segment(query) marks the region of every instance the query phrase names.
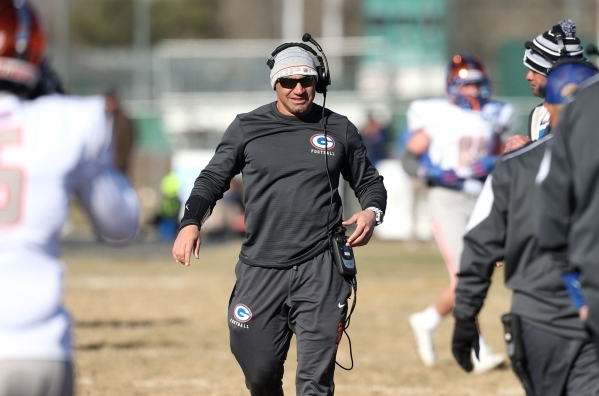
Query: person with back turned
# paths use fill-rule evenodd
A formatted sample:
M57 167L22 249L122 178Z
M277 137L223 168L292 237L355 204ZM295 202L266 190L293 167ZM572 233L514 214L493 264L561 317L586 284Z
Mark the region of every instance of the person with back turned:
M472 370L471 350L478 352L478 329L476 317L482 306L489 288L496 261L505 260L505 284L513 293L510 313L502 316L506 339L513 369L521 381L527 396L587 396L599 394L599 366L589 334L581 319L585 319L585 312L582 306L571 302L572 285L556 265L551 256L541 249L533 226L534 212L538 204L535 182L539 170L544 167L546 149L558 138L557 132L561 111L578 88L597 73L595 66L585 60L562 60L554 64L548 74L545 91L546 106L550 114L551 132L537 140L502 156L486 183L473 212L464 237L464 247L456 291L456 304L453 314L456 319L452 345L453 356L466 371Z
M94 233L102 240L108 242L124 242L133 239L138 231L140 210L136 194L126 178L113 167L111 118L107 113L106 99L101 96L83 98L57 94L63 91L58 81L43 58L44 36L35 9L26 1L0 0L0 35L2 42L0 49L0 396L73 396L74 390L73 343L71 332L73 321L63 304L64 265L60 260L60 232L69 214L69 198L75 195L88 214Z

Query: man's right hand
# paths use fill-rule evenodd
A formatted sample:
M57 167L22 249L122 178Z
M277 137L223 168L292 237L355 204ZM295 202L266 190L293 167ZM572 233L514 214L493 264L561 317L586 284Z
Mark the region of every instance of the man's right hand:
M477 359L479 359L479 335L477 323L475 318L465 319L456 318L455 323L454 332L452 340L452 353L455 359L464 370L468 372L473 371L473 366L471 358L471 354L473 350Z
M513 135L508 138L505 148L503 153L504 153L518 149L522 147L526 144L531 141L529 137L528 136L520 135Z
M201 243L200 232L198 226L191 224L181 229L174 243L172 252L175 262L180 263L186 266L190 266L190 261L192 250L196 259L199 259L199 252Z

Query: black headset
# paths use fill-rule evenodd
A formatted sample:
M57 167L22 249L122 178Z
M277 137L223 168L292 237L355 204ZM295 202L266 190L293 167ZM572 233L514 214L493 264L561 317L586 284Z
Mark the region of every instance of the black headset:
M595 56L599 55L599 48L594 44L588 44L585 49L587 56Z
M318 53L310 46L303 43L296 43L294 42L281 44L272 52L270 57L266 63L272 71L274 65L276 56L285 49L293 47L299 47L309 52L318 60L319 64L316 68L317 69L318 79L316 83L316 92L326 94L327 88L331 83L330 73L327 58L319 44L312 37L309 33L305 33L302 38L302 42L311 42L318 50L323 55L319 57Z
M567 63L577 63L591 68L597 72L599 71L595 65L591 62L583 57L577 58L571 57L566 50L566 46L564 42L565 35L561 25L558 24L552 27L551 32L554 36L558 44L559 50L559 58L552 66L547 72L548 73L555 67L562 64ZM587 54L589 51L589 46L587 46Z
M565 34L560 24L552 26L551 32L554 36L558 44L559 53L559 57L557 61L553 63L551 67L547 69L547 76L555 66L565 63L577 63L589 67L593 69L597 72L599 71L595 65L591 62L584 58L575 58L570 56L566 49L566 45L564 43ZM544 98L545 94L545 86L539 86L539 92ZM527 47L528 48L533 50L535 49ZM587 49L588 52L588 46Z
M562 57L568 57L568 53L567 53L565 44L564 43L565 34L561 26L562 25L557 24L552 27L551 32L554 36L558 44L559 50L559 56Z

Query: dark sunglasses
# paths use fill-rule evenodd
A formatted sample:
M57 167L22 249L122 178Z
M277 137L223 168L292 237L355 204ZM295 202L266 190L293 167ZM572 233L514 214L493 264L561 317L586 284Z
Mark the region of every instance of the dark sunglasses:
M306 76L299 79L287 78L279 78L278 81L284 89L294 89L297 85L299 82L304 89L313 85L315 81L315 77L313 76Z

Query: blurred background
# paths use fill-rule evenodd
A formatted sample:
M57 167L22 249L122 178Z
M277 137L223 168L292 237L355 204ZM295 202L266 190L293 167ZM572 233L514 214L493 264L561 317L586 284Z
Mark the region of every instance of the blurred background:
M511 133L525 134L528 113L540 100L531 95L522 62L524 42L549 29L562 18L575 20L583 46L596 40L599 33L599 0L194 0L31 0L39 9L45 25L51 62L70 93L86 95L111 92L135 129L134 146L127 171L144 204L144 223L152 223L166 197L174 191L181 202L186 199L196 177L211 157L222 134L236 114L246 112L276 99L268 83L269 71L265 63L273 49L283 42L300 41L303 33L310 32L322 46L330 64L332 80L326 106L348 117L361 130L372 160L386 177L390 203L386 226L376 230L379 237L388 239L429 238L427 225L411 218L414 208L408 184L396 159L405 138L405 112L410 101L419 98L445 95L445 63L453 53L468 52L481 56L489 72L494 96L512 103L516 109L516 122ZM230 233L243 233L243 227L237 215L243 211L239 181L234 180L228 201L239 208L221 220ZM353 194L347 193L346 210L353 210ZM222 233L222 224L215 224L215 234ZM164 180L171 171L177 180ZM319 94L315 102L323 103Z

